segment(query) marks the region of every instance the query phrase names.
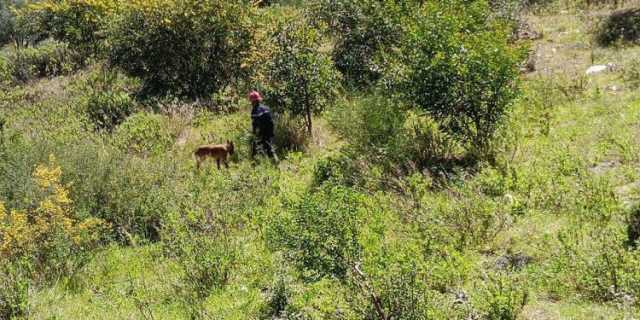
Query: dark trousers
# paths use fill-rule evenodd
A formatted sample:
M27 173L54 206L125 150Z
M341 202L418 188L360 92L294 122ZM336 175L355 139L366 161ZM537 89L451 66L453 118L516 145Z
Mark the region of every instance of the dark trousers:
M275 153L273 145L273 137L263 136L258 136L254 142L252 148L252 154L254 157L257 153L261 152L265 154L269 157L271 158L275 158Z

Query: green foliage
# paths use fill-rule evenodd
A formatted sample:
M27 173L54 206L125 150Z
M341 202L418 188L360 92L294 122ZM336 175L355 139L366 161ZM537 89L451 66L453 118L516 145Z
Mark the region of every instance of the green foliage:
M271 289L270 296L267 303L261 313L266 317L278 317L282 316L286 312L291 296L290 288L288 288L288 284L281 275L275 282Z
M412 163L415 167L420 168L428 166L443 160L451 160L459 151L459 146L445 133L440 128L437 122L427 116L422 116L413 112L409 112L404 122L401 134L395 143L398 150L397 153L400 157L400 162Z
M563 318L635 316L640 294L639 250L632 245L637 238L638 208L622 209L636 200L638 103L633 89L593 95L585 79L539 75L539 79L525 78L524 96L516 102L514 116L507 119L508 107L485 119L496 120L496 130L484 148L496 152L496 161L465 162L476 141L455 130L451 118L464 124L484 114L458 113L455 102L474 104L469 110L483 112L492 105L492 90L503 90L492 73L508 54L500 51L509 37L488 13L485 1L326 1L324 14L345 18L328 26L351 25L331 41L320 37L322 26L303 26L302 1L282 1L249 15L258 23L249 61L227 66L238 74L220 90L207 89L203 101L183 101L187 93L145 99L139 106L159 113L138 113L133 93L139 91L138 81L99 65L70 76L14 87L9 46L0 53L0 77L10 80L0 87L0 198L10 210L0 222L0 258L6 251L2 244L19 238L25 248L46 248L24 256L39 263L0 260L0 318L67 319L77 317L79 307L84 317L165 319L188 318L255 319L515 319L548 310ZM251 84L277 98L282 88L299 95L296 71L273 53L283 53L298 68L331 65L329 58L354 53L343 60L347 83L362 81L365 90L356 86L341 99L326 99L320 115L334 127L316 126L317 139L310 140L303 122L286 96L281 103L269 101L276 114L276 143L283 149L296 149L308 144L310 153L291 152L278 164L249 162L249 120L243 93ZM110 28L140 35L140 43L127 43L129 49L168 47L180 51L140 63L183 63L188 70L208 67L196 52L209 36L191 37L191 32L218 29L217 23L200 26L217 15L201 8L227 2L154 0L119 2ZM61 183L72 201L56 207L55 213L71 213L78 222L97 217L109 223L99 242L77 248L63 233L38 231L46 198L32 177L33 168L51 153L58 155ZM228 170L217 170L213 164L195 172L192 154L195 145L234 140L239 148ZM560 18L540 16L560 58L585 53L557 39L574 39L575 16L563 13ZM455 94L449 119L430 109L440 101L415 101L421 87L403 90L426 73L434 91L441 80L429 70L451 78L439 95L427 90L421 93L432 98ZM100 47L110 49L111 39L122 34L94 34ZM632 88L634 70L622 61L626 75L624 89ZM48 1L49 5L68 5L111 0ZM197 110L202 104L225 106L214 111ZM316 80L319 72L302 70L305 77ZM83 18L104 14L69 11ZM244 78L246 69L256 69L255 78ZM527 258L516 266L512 252ZM71 26L81 40L88 33ZM635 57L636 48L627 47L628 57ZM422 54L431 47L435 53L427 59ZM338 52L343 40L349 52ZM485 56L497 48L495 60ZM537 299L527 306L529 292ZM75 25L65 13L59 18ZM276 64L285 76L272 72ZM616 56L612 48L600 53Z
M69 172L67 178L75 184L71 191L76 200L74 205L78 211L91 216L100 217L111 225L109 236L120 243L133 244L140 240L150 240L154 241L159 239L159 232L166 213L175 207L174 200L174 191L169 183L173 178L174 169L169 169L174 165L165 158L157 158L153 161L146 161L137 157L132 157L113 147L85 142L85 146L66 148L70 154L63 164L74 170Z
M637 89L640 88L640 60L636 59L623 69L623 79L628 86L633 89Z
M238 250L229 240L228 230L223 230L223 225L196 226L192 223L182 223L183 230L173 229L169 238L165 239L166 243L171 243L170 254L176 257L177 261L184 273L183 278L183 298L187 304L200 301L207 298L212 292L225 286L228 282L236 263ZM169 234L165 231L165 237ZM193 219L192 215L189 219Z
M307 128L308 135L312 135L312 115L319 113L331 104L336 95L338 86L338 75L334 68L328 55L319 50L323 40L319 31L308 27L308 22L302 17L296 16L279 23L266 41L273 43L269 58L254 81L258 83L266 97L266 103L272 107L276 112L286 111L291 115L302 119Z
M9 1L2 0L0 3L0 46L1 46L7 43L11 40L12 35L14 31L15 18L13 13L11 10Z
M9 87L13 80L12 71L12 67L8 59L4 58L5 57L0 56L0 88L4 89Z
M470 186L463 188L453 188L439 197L421 205L425 210L418 218L421 222L428 225L429 232L443 233L442 242L452 246L459 250L481 246L496 237L505 227L509 219L509 207L499 201L483 195Z
M597 42L603 46L607 46L622 42L634 44L640 43L640 9L628 9L615 12L602 21L599 26L595 36Z
M391 145L393 140L401 133L405 118L404 105L396 103L387 97L380 94L360 99L354 99L351 101L346 101L331 110L328 114L331 124L337 129L341 136L348 138L358 153L369 153L373 152L380 153L380 156L386 156L390 153L385 150Z
M171 94L182 97L196 98L207 97L223 89L237 79L241 71L241 63L250 45L252 37L251 30L252 7L245 1L187 1L157 0L130 7L109 31L109 60L113 66L120 68L128 74L141 79L143 84L142 93L146 95L162 95Z
M24 23L18 19L17 19L15 10L23 7L29 3L25 0L0 0L0 47L12 41L19 45L24 43L24 39L26 36L27 29L23 29Z
M27 315L28 306L29 288L31 283L29 271L30 267L27 263L21 262L0 261L2 263L0 266L0 318L5 319L10 319Z
M33 181L38 187L37 193L25 201L31 201L29 208L23 210L12 208L10 210L5 207L4 200L0 200L0 285L0 314L4 319L23 315L27 312L29 289L32 283L38 283L66 276L78 270L88 260L90 255L102 238L103 221L93 218L81 219L72 208L67 187L61 183L61 169L55 162L55 158L50 155L50 163L46 165L38 165L33 172Z
M80 55L67 47L67 45L58 42L52 41L43 43L35 47L31 47L17 50L12 52L8 58L8 66L11 76L11 82L16 83L23 83L37 78L58 76L70 73L81 68Z
M44 38L50 37L68 44L72 49L81 53L83 59L98 55L104 50L105 28L113 17L119 2L114 0L91 1L83 0L65 0L61 1L51 0L44 0L29 4L18 11L17 23L27 42L36 42Z
M459 0L445 3L435 2L425 5L414 22L408 28L406 41L401 45L398 64L388 70L387 77L393 88L403 96L405 101L425 111L438 122L441 129L454 137L468 149L476 149L484 151L507 114L514 98L517 94L518 66L522 58L522 51L508 44L508 33L487 19L488 7L481 1L465 4Z
M640 270L638 270L638 250L627 251L624 246L625 241L623 233L611 228L604 230L596 230L591 226L582 230L574 229L563 233L561 240L565 249L564 253L566 257L558 258L557 263L563 263L568 283L587 297L595 301L613 301L625 299L625 295L637 295L640 289ZM573 265L568 265L571 260Z
M356 193L346 188L340 187L327 188L306 194L299 200L288 205L289 210L267 226L267 237L274 248L284 250L286 254L302 272L305 279L316 280L325 277L345 278L357 260L362 248L358 242L359 226L365 213L361 197Z
M379 59L379 53L400 44L403 37L402 26L403 19L410 15L412 11L418 9L418 1L379 0L320 0L313 2L313 11L316 17L328 24L332 33L336 40L333 57L336 67L344 76L348 83L358 86L364 86L374 83L380 78L385 67L385 63Z
M297 119L291 116L286 112L274 115L274 120L275 124L274 133L275 134L274 141L277 150L298 151L304 150L304 149L308 144L310 140L305 127L304 124Z
M519 319L519 316L524 307L528 302L528 289L522 280L514 279L507 275L499 274L488 276L481 290L481 298L477 299L477 303L484 310L486 319L497 320L514 320Z
M104 130L111 131L125 120L130 115L135 111L135 103L126 92L118 92L106 91L104 92L95 92L88 98L87 109L87 114L90 120L98 130Z
M0 196L8 207L22 209L28 207L29 203L35 196L37 188L31 176L30 167L34 166L40 159L34 159L33 154L35 152L34 148L25 141L21 135L13 133L9 130L3 130L2 135L2 144L0 144L0 171L2 179L0 179Z
M165 152L173 143L173 135L167 126L167 119L161 115L149 113L141 112L128 117L115 131L115 143L121 148L140 155L159 154Z
M558 239L561 244L561 250L554 257L551 267L560 271L558 275L563 283L568 289L576 291L593 301L612 301L624 303L631 296L637 296L640 291L640 270L638 262L640 258L640 251L636 250L629 246L629 240L626 227L620 220L624 215L622 209L611 192L611 186L601 180L588 182L588 194L580 203L579 209L581 214L575 217L573 221L558 234Z
M338 105L327 113L330 122L343 138L348 142L348 146L343 151L345 155L334 173L341 175L341 180L349 185L359 180L358 184L362 184L362 178L357 176L373 172L371 166L378 166L383 170L384 180L427 168L435 168L452 161L461 154L461 149L458 143L440 128L439 124L430 117L408 109L404 104L396 102L389 97L385 97L381 92L364 98L355 98Z
M318 186L326 182L333 184L342 185L350 187L363 184L360 178L360 175L353 159L347 155L342 153L330 156L320 159L315 165L313 176L313 185Z
M363 319L403 319L418 320L436 318L447 318L446 312L438 312L433 304L444 302L437 299L437 294L426 287L426 281L422 278L425 274L418 274L417 267L411 263L398 264L394 265L391 257L385 257L389 266L376 275L371 284L368 284L367 274L355 275L351 281L355 295L351 304Z

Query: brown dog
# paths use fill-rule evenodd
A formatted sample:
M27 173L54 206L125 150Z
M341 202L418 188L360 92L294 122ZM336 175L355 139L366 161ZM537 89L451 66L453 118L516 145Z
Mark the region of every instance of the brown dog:
M212 145L205 145L198 147L194 152L194 156L196 157L197 165L198 170L202 162L206 160L207 156L215 159L217 164L217 168L220 169L220 161L224 162L225 167L228 168L229 166L227 161L227 157L234 154L234 145L232 141L227 141L226 144Z

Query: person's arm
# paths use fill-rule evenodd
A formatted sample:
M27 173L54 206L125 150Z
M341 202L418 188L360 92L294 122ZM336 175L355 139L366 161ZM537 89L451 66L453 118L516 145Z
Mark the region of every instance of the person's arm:
M255 107L254 107L250 114L252 127L252 134L255 135L257 130L257 123L255 113Z

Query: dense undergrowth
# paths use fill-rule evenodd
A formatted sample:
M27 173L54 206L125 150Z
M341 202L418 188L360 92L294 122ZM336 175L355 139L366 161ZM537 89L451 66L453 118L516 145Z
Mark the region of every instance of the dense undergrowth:
M332 1L271 1L257 7L246 1L66 1L0 2L0 17L11 16L10 22L0 24L0 40L7 44L0 52L0 319L488 319L633 318L640 310L640 216L638 207L640 96L638 91L640 50L625 32L611 46L601 47L589 12L609 15L619 3L603 1ZM243 93L254 87L262 90L276 115L276 143L281 162L250 156L250 117ZM211 163L198 172L191 153L199 144L236 141L230 170L218 170ZM545 36L535 41L514 37L525 22ZM518 72L531 48L539 70L527 75ZM617 65L604 73L587 77L583 73L592 63Z

